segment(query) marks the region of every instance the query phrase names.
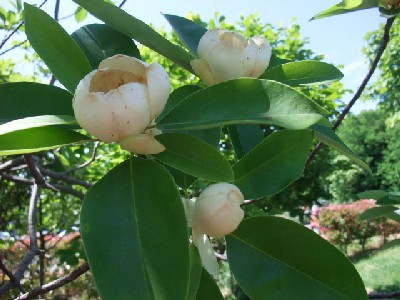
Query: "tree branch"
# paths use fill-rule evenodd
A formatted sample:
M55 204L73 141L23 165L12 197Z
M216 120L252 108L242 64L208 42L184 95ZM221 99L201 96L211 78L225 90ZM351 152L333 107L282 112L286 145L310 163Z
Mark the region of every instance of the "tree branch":
M76 167L70 169L63 172L60 172L60 174L67 175L65 174L69 174L81 169L85 168L95 161L97 153L97 150L99 146L99 141L96 141L94 144L92 155L90 159L84 163Z
M400 297L400 290L397 290L392 292L386 293L369 293L368 296L369 299L388 299Z
M18 158L15 159L11 160L10 160L2 164L0 164L0 174L4 172L8 171L13 168L21 165L25 164L25 159L22 157Z
M25 300L32 299L38 296L43 295L51 291L66 285L71 282L75 280L85 273L89 270L89 265L87 264L83 264L83 265L77 268L73 271L67 275L60 278L44 285L35 289L16 298L15 300Z
M78 185L82 186L86 188L89 188L93 186L93 184L89 182L81 180L75 178L64 174L64 172L57 172L47 169L41 168L43 169L40 169L43 175L51 177L56 179L61 180L69 184L74 185Z
M371 65L367 74L363 80L360 86L356 92L353 97L339 116L331 129L336 130L349 112L352 107L362 94L376 69L379 62L383 53L387 46L390 40L390 30L393 24L395 17L387 19L384 29L384 33L379 48L375 57ZM314 149L309 156L306 164L312 162L316 155L323 145L322 143L318 143Z
M10 281L16 286L18 286L21 292L24 292L24 290L22 286L18 280L15 277L9 269L5 266L3 262L3 258L0 252L0 269L8 278L9 276Z

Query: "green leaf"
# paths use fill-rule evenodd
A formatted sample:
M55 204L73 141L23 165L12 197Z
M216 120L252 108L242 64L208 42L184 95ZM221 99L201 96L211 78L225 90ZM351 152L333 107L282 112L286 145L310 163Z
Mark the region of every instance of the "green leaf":
M240 159L257 145L264 139L264 135L259 125L253 124L243 124L239 125L232 125L228 126L229 135L235 150L236 155Z
M318 61L307 60L309 61L306 61L291 62L279 65L266 71L260 78L265 79L274 80L293 87L304 85L317 84L324 84L340 80L343 76L342 72L334 66L330 64Z
M344 254L328 242L310 230L300 224L283 218L268 216L250 218L243 221L236 231L226 237L228 258L231 269L240 286L251 299L278 299L337 300L341 299L364 300L368 299L362 280L353 265Z
M196 298L195 296L194 300L223 300L224 298L221 293L218 286L215 281L207 271L203 269L201 274L201 278L199 287L197 291Z
M232 167L235 175L235 180L234 184L238 186L246 199L250 199L259 198L275 194L283 189L302 175L304 168L312 143L312 132L309 130L296 131L292 130L281 130L271 134Z
M226 125L239 124L273 124L292 129L303 129L308 127L322 119L326 111L304 95L294 89L280 83L273 81L243 78L217 84L201 90L190 95L174 107L163 119L158 122L157 127L164 130L201 129L209 128Z
M219 181L228 182L233 181L233 172L229 163L218 150L200 139L193 136L179 133L170 133L156 136L156 139L165 146L166 150L153 156L158 160L175 168L195 177L217 182Z
M279 57L274 54L272 54L270 60L268 67L266 71L267 72L268 70L280 65L292 62L292 61L285 59L283 59ZM262 74L261 77L263 76Z
M74 32L71 36L75 40L87 57L92 68L97 69L101 61L117 54L122 54L134 57L140 59L140 53L134 42L128 37L122 34L118 31L104 24L90 24L85 26L84 26Z
M344 0L332 6L326 10L314 16L311 20L314 20L341 14L367 9L375 7L378 7L378 0Z
M186 299L189 291L189 251L187 222L179 193L169 173L161 166L153 161L133 158L117 166L91 188L84 200L81 213L81 232L87 256L96 285L103 300L134 299Z
M74 13L75 19L78 23L82 22L86 19L87 15L87 11L80 6L78 6Z
M202 273L202 264L200 256L195 246L194 245L190 245L190 273L189 284L188 288L189 288L187 295L188 295L187 299L194 299L196 295L197 291L199 287Z
M400 215L396 212L392 212L388 213L384 216L395 221L399 223L400 223Z
M16 120L0 125L0 136L11 132L16 131L32 128L47 126L56 125L77 125L76 119L72 116L64 116L47 115L43 116L29 117L25 118Z
M183 44L187 47L194 56L197 57L197 50L199 42L201 38L207 31L207 29L201 25L197 23L182 17L174 15L164 14L163 15L167 20L178 35Z
M74 115L74 112L72 108L72 95L65 90L54 86L29 82L15 82L9 83L0 84L0 124L14 120L29 117L41 115Z
M336 134L330 127L315 124L311 127L314 131L314 137L319 140L323 143L335 149L365 170L371 173L372 172L369 166L362 161L357 155L350 150Z
M93 0L89 1L83 0L74 0L74 2L82 6L93 15L112 27L129 37L150 48L176 63L186 69L192 72L191 70L190 61L192 58L190 54L180 47L172 43L163 37L148 25L125 12L121 9L111 4L107 3L102 0Z
M394 206L391 206L387 205L389 206L384 206L374 207L366 210L362 213L359 216L359 220L361 221L373 219L378 217L385 216L389 213L393 213L394 211L398 210L398 208Z
M166 164L164 164L164 167L169 171L173 178L175 182L178 186L184 190L187 190L197 179L197 178L187 174L170 166Z
M86 57L82 51L76 43L62 27L58 23L42 10L25 2L24 6L25 20L25 32L31 45L55 76L70 92L74 92L80 80L92 70Z
M9 155L29 153L52 149L69 144L77 143L90 140L90 138L77 132L56 127L50 126L43 127L39 127L16 131L1 135L0 136L0 155Z
M380 200L381 198L388 197L389 195L389 193L385 191L381 190L368 190L357 194L357 197L360 199L369 199Z

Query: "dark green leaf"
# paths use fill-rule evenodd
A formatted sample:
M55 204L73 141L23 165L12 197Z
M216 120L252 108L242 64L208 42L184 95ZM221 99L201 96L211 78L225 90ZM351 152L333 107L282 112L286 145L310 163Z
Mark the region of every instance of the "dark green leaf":
M42 10L31 5L25 2L24 6L25 20L25 31L30 43L34 49L43 60L55 76L70 92L74 92L80 80L92 70L86 57L74 40L70 36L58 23Z
M193 55L197 57L197 50L199 42L201 38L207 31L207 29L201 25L197 23L182 17L168 14L163 14L163 15L174 29L185 46L190 50Z
M229 163L218 150L202 140L191 135L176 133L157 135L156 139L165 146L166 150L158 154L154 155L154 157L164 163L195 177L217 182L222 181L229 182L233 180L233 172Z
M284 59L283 59L279 57L274 54L272 54L270 60L268 67L266 71L267 72L268 70L280 65L285 64L291 62L290 60ZM262 75L261 76L262 78Z
M102 299L106 300L127 299L172 299L186 299L189 291L189 251L187 222L179 193L169 173L161 166L153 161L134 158L116 167L90 189L83 203L81 214L81 232L87 256L95 282Z
M0 84L0 124L14 120L29 117L41 115L74 115L72 107L72 95L67 91L54 86L36 83L26 82L17 82L13 83L8 83Z
M175 183L181 188L184 190L187 190L197 179L197 178L187 174L170 166L166 164L163 164L170 173L174 179Z
M194 245L190 245L190 273L189 286L189 290L187 294L188 295L187 299L194 299L196 295L197 291L199 287L202 271L202 264L200 256L198 252L198 251Z
M257 145L264 139L264 135L259 125L253 124L243 124L239 125L232 125L228 126L229 135L235 150L236 155L240 159Z
M385 216L389 213L393 213L394 211L398 210L398 208L393 206L380 206L378 207L374 207L366 210L362 213L359 216L359 220L363 221L364 220L368 220L383 216Z
M388 213L384 216L395 221L399 223L400 223L400 215L396 212L392 212Z
M312 131L308 130L295 131L293 130L283 130L271 134L261 143L240 160L233 166L235 177L235 185L237 185L246 199L250 199L259 198L275 194L283 189L302 175L312 142Z
M376 7L378 7L378 0L343 0L341 2L314 16L311 20L314 20L332 16L347 13L371 8Z
M201 274L201 278L199 287L197 291L196 298L195 296L194 300L223 300L224 298L221 293L218 286L213 278L209 275L207 271L203 269Z
M234 124L273 124L292 129L303 129L308 127L322 119L326 111L301 93L283 84L273 81L243 78L217 84L201 90L190 95L173 108L156 126L163 130L201 129Z
M231 269L241 287L251 299L300 299L315 300L319 299L330 300L364 300L368 299L362 280L353 265L341 251L313 232L300 224L283 218L267 216L251 218L243 221L236 231L226 237L228 258Z
M311 127L314 131L315 138L319 140L323 143L328 145L332 147L347 157L353 162L357 164L365 170L371 173L372 172L368 165L363 162L360 158L349 149L330 127L315 124Z
M6 134L11 132L16 131L32 128L48 126L55 125L77 125L77 122L73 116L64 116L47 115L43 116L29 117L20 119L5 123L0 126L0 135Z
M360 199L369 199L380 200L381 198L388 197L389 195L389 193L385 191L381 190L368 190L357 194L357 197Z
M308 60L310 61L302 61L286 63L267 70L260 78L265 79L274 80L293 87L297 86L315 84L324 84L339 80L344 77L343 76L342 72L332 65L324 62Z
M77 132L51 126L47 126L45 127L39 127L16 131L2 135L0 135L0 155L9 155L29 153L52 149L68 144L77 143L90 140L90 138Z
M118 31L104 24L89 24L77 30L71 35L83 51L88 59L90 64L93 69L97 69L100 62L106 58L113 56L117 54L122 54L134 57L140 59L140 53L134 42L128 37L122 34Z
M118 31L161 54L186 69L191 71L190 61L192 58L190 54L180 47L170 42L155 31L150 26L130 15L121 9L111 4L107 3L102 0L93 0L89 1L81 0L74 0L74 2L80 5L90 12L90 13Z

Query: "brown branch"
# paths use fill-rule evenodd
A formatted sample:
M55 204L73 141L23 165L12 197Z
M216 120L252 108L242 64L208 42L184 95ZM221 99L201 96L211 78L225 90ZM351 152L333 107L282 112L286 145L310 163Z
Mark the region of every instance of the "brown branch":
M24 292L24 290L22 286L18 280L15 277L9 269L5 266L3 262L3 258L0 252L0 269L10 280L13 284L19 288L21 292Z
M75 167L60 173L61 174L65 175L87 167L96 160L97 150L99 146L99 141L96 141L94 144L92 155L90 159L84 163Z
M40 189L37 184L33 184L29 203L28 220L28 230L30 241L29 245L30 247L29 251L22 260L13 276L15 280L11 281L4 285L0 287L0 296L4 295L8 291L16 286L20 286L20 281L23 277L24 273L31 263L34 257L39 254L39 250L37 246L36 231L36 213L37 203L39 196Z
M25 154L24 157L27 164L29 170L31 174L34 179L36 184L43 186L47 183L46 182L42 174L41 173L39 168L36 163L32 154Z
M43 295L51 291L59 288L66 285L71 282L72 282L78 278L89 270L89 265L87 264L83 264L83 265L77 268L73 271L65 276L46 284L18 297L14 300L26 300L35 298L38 296Z
M13 168L16 167L20 166L24 164L25 164L25 159L22 157L18 158L15 159L11 160L10 160L4 163L0 164L0 174L4 172L8 171Z
M360 86L356 92L353 97L339 116L331 129L336 130L349 112L352 107L362 94L376 69L383 53L387 46L390 40L390 30L393 24L395 17L387 19L384 29L384 33L379 48L375 57L371 65L367 74L363 80ZM318 143L314 149L309 156L306 164L312 162L316 155L323 145L322 143Z
M377 292L370 293L368 294L368 298L371 299L388 299L400 297L400 290L397 290L392 292L386 293L375 293Z
M40 170L43 175L51 177L65 182L72 185L78 185L82 186L86 188L89 188L93 186L93 184L89 182L82 180L66 175L62 172L57 172L47 169L42 168Z

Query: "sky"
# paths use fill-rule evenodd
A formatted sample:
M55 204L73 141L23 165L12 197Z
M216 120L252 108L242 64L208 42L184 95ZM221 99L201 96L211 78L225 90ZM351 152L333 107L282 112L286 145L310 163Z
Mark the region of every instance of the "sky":
M298 19L296 23L300 25L302 37L308 37L310 42L309 47L315 54L325 54L325 62L344 66L343 72L345 76L342 80L346 88L356 90L367 72L368 66L362 53L362 48L365 44L364 38L367 32L378 29L385 19L379 15L378 9L370 9L313 21L308 21L316 14L339 2L339 0L308 0L304 1L292 0L248 0L244 1L234 0L135 0L128 0L123 8L127 12L146 23L151 23L157 28L162 27L171 28L160 13L164 13L184 16L190 12L200 14L202 18L207 21L217 12L225 16L228 22L236 22L241 14L246 15L258 13L263 22L275 25L279 23L289 26L294 18ZM102 23L98 20L90 16L84 23L76 24L73 17L61 22L62 26L70 33L87 23ZM61 0L60 17L67 15L73 12L76 7L71 0ZM373 108L376 104L369 102L365 103L360 102L351 110L356 113L363 109ZM55 0L49 0L43 8L50 14L53 14ZM40 1L26 1L33 5ZM349 95L343 100L347 101L352 97Z

